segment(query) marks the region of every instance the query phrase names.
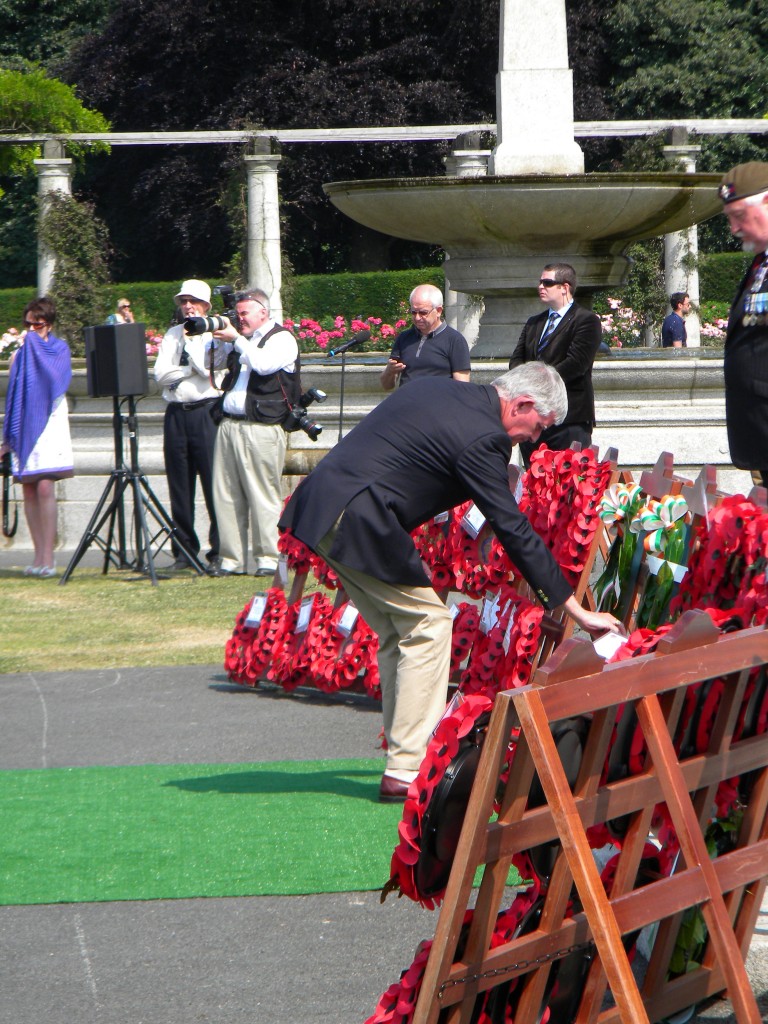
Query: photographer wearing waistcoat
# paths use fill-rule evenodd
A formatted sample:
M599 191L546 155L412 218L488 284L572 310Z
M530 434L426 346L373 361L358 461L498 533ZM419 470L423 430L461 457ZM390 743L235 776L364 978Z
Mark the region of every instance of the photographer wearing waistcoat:
M278 521L282 507L282 475L288 439L283 426L299 396L298 348L294 335L271 319L268 295L258 288L236 293L235 306L239 321L213 333L215 337L234 346L228 360L228 371L221 386L224 393L219 408L221 419L217 435L214 458L214 500L219 530L221 565L217 575L245 574L248 566L248 532L251 527L256 576L271 576L277 568Z

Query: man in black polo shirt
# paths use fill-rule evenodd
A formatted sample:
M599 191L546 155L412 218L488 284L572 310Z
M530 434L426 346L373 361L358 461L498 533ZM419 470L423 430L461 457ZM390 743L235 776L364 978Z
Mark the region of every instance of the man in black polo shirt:
M431 285L422 285L414 289L409 297L412 326L397 336L392 349L389 360L381 376L381 385L386 390L392 390L399 383L404 384L418 376L449 376L458 381L469 381L471 365L468 345L464 337L442 320L443 296L441 290Z

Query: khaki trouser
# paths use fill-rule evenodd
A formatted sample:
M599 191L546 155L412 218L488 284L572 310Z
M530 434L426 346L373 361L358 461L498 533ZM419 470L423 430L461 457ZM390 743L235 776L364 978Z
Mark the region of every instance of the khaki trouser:
M369 626L379 635L378 657L384 721L384 732L388 745L386 765L388 769L417 770L423 760L430 735L445 710L450 666L452 619L450 612L431 587L411 587L388 584L328 557L336 527L317 544L317 551L338 574L348 595Z
M275 568L277 563L278 522L282 509L282 473L287 445L287 435L281 426L224 418L218 428L214 456L214 502L219 530L219 550L223 569L232 572L246 572L248 561L248 531L250 522L256 568Z

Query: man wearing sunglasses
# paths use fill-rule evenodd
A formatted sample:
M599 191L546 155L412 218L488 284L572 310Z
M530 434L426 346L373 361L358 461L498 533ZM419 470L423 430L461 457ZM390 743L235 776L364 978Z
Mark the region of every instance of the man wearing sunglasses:
M568 399L568 411L563 423L545 429L537 442L521 442L520 450L524 463L528 467L532 451L543 443L552 450L566 450L575 441L586 447L590 445L595 419L594 394L592 382L592 366L601 341L601 324L596 314L576 304L573 298L576 288L576 275L573 267L566 263L552 263L544 267L538 282L539 299L548 308L526 322L509 362L510 370L528 361L538 360L555 367L565 383Z

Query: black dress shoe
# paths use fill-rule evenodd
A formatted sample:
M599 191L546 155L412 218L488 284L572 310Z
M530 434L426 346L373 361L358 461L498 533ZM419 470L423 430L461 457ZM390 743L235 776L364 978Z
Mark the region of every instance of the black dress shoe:
M208 575L217 578L235 576L244 576L247 574L243 571L230 571L219 567L215 569L209 570Z
M254 576L258 578L263 577L273 577L277 570L268 568L258 568L254 574Z
M410 783L385 774L382 776L379 791L379 801L390 803L401 803L405 801L410 785Z
M184 570L194 567L186 556L180 554L176 558L171 568L174 570Z

